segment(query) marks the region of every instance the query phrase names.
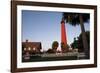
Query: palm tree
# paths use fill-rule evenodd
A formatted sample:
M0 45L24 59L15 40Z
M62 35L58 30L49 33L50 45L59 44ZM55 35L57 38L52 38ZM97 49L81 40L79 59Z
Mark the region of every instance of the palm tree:
M85 32L84 23L89 21L90 17L88 13L63 13L63 18L66 22L67 23L68 23L73 26L80 25L82 34L83 44L84 51L86 55L86 58L89 58L89 53L87 40Z

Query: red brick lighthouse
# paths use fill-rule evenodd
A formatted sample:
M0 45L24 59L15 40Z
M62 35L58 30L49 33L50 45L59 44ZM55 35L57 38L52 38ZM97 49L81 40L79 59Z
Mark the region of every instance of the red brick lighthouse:
M68 51L67 46L67 41L66 32L65 23L64 19L62 19L61 24L61 49L63 53Z

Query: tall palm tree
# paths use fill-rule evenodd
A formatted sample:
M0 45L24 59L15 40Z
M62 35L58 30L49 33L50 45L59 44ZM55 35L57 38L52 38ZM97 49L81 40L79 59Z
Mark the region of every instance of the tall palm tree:
M66 22L67 23L68 23L73 26L80 25L82 34L83 44L84 51L86 55L86 58L89 58L89 52L88 47L89 49L86 36L85 31L84 24L86 21L87 23L90 18L90 15L87 13L63 13L63 18Z

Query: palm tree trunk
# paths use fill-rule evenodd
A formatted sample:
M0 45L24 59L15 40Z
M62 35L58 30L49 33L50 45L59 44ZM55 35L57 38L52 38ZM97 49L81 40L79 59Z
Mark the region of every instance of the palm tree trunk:
M83 41L82 39L83 43L83 46L86 57L84 58L89 59L89 49L86 36L85 31L83 20L81 13L79 16L81 29L82 33L82 37Z

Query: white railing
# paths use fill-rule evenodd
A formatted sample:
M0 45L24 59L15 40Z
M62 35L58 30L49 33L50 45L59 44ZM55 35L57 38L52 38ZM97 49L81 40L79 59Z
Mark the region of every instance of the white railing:
M79 54L76 52L72 53L70 52L68 53L62 53L50 54L42 54L41 57L57 57L70 56L77 56Z

